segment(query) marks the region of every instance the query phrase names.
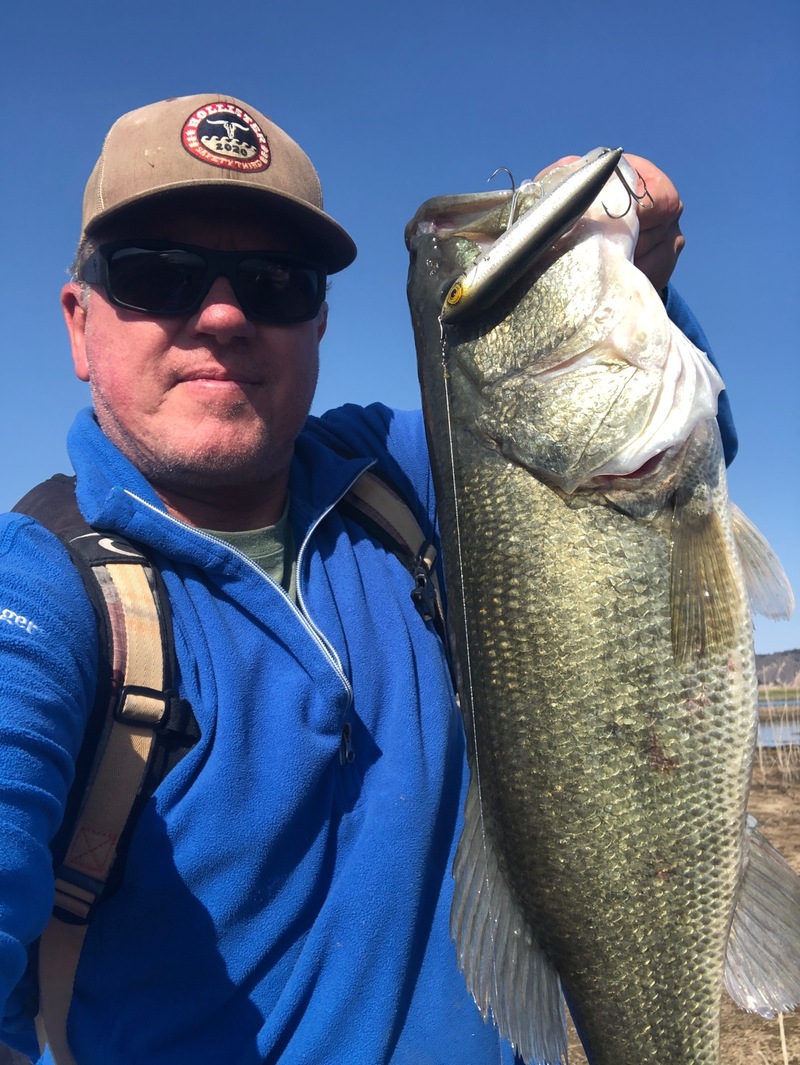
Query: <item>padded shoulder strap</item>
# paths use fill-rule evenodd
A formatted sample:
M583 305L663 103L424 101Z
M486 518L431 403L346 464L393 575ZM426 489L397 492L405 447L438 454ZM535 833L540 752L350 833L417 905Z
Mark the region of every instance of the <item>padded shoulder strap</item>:
M97 614L110 682L101 688L83 746L89 774L78 772L60 841L55 847L55 902L53 915L39 941L39 1009L37 1029L42 1047L47 1044L57 1065L75 1065L67 1040L66 1028L74 981L88 922L95 907L120 872L122 855L140 809L171 766L170 749L189 746L197 737L190 710L173 689L174 653L167 597L156 569L138 547L118 535L95 531L83 519L75 501L74 480L60 475L34 489L14 508L34 517L61 537L82 577Z
M344 508L354 514L355 518L392 551L414 576L415 586L410 594L424 620L433 622L447 649L447 642L443 604L435 565L437 554L435 548L426 538L410 507L396 491L380 476L368 469L361 474L344 498Z
M34 517L42 524L60 536L65 532L73 528L89 528L78 507L75 494L76 479L63 474L56 474L48 480L37 485L26 494L12 510Z

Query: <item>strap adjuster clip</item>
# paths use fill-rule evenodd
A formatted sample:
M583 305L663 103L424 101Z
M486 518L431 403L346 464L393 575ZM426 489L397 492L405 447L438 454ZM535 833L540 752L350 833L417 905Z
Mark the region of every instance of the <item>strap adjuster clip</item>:
M177 694L171 690L164 691L137 685L124 685L119 691L113 710L114 720L131 726L140 725L158 729L166 722L172 702Z
M432 578L433 567L435 562L436 554L432 544L426 541L422 545L413 563L412 574L416 586L411 590L411 597L419 613L426 622L435 620L437 613L436 591Z

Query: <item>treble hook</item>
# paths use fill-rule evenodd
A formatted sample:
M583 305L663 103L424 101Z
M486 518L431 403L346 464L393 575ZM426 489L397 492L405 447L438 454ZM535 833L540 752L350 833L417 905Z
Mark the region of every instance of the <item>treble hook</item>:
M654 202L652 196L649 191L645 180L642 174L636 169L636 173L642 185L644 192L639 196L635 191L631 189L621 171L620 168L616 168L615 172L628 194L629 198L625 209L619 215L613 215L603 203L603 207L608 217L612 219L616 219L624 217L630 208L634 199L638 204L642 204L645 199L649 200L649 204L644 204L644 209L650 209L654 207Z
M512 225L515 219L516 209L520 193L520 189L516 187L515 181L512 173L506 166L500 166L487 178L487 183L494 179L500 172L505 172L508 176L511 182L512 197L506 227L506 231Z

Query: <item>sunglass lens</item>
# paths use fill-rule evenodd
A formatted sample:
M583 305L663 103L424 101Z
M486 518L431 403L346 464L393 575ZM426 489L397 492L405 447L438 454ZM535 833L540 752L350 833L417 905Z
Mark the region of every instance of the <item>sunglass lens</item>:
M158 250L127 247L115 250L108 260L108 284L114 299L127 307L156 315L174 315L188 312L193 308L203 287L206 274L206 264L199 255L179 249Z
M287 324L308 320L316 314L321 304L320 291L323 284L321 277L315 270L295 264L258 258L241 260L238 267L236 290L246 314L264 321Z

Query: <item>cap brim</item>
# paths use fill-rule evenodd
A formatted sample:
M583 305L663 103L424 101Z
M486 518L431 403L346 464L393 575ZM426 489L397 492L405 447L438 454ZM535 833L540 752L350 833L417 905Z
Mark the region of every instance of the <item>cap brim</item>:
M132 197L94 215L85 231L85 236L93 236L106 227L147 210L147 205L171 199L202 198L205 193L223 192L226 199L247 203L254 216L289 224L296 231L299 244L305 253L323 265L328 273L337 273L352 263L357 253L356 245L346 230L322 210L289 194L267 189L262 186L249 186L239 179L236 184L224 179L217 181L212 179L200 185L196 181L178 183L155 190L147 196Z

